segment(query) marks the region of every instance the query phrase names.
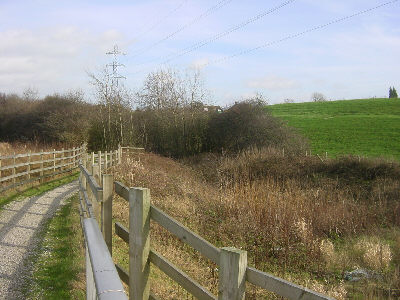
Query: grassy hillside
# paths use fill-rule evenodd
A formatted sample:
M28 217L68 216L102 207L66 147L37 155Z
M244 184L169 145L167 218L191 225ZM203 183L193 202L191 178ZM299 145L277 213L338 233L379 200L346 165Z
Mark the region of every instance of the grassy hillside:
M299 129L299 131L309 138L312 149L315 153L325 154L326 151L331 156L335 156L345 154L392 157L400 160L400 100L378 99L361 99L357 100L351 100L309 103L280 104L268 106L274 116L280 117L288 122L289 125Z

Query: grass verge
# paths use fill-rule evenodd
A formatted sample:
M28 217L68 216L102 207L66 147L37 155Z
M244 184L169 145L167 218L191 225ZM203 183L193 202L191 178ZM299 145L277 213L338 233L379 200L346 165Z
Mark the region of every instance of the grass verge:
M17 190L0 197L0 212L3 206L15 200L22 199L29 197L40 195L57 187L71 182L78 178L79 172L77 172L70 175L57 179L47 182L38 186L33 186L28 188L21 192Z
M67 200L65 205L44 225L42 233L43 242L34 255L33 254L32 267L33 273L31 278L24 289L26 295L26 299L85 299L85 262L84 251L82 246L83 238L81 231L78 206L79 199L77 194Z

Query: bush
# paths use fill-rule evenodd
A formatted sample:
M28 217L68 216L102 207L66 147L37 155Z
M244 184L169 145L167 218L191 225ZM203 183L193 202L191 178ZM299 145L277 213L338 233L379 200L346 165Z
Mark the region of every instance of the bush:
M228 151L229 152L238 152L247 148L254 147L259 148L272 146L278 148L289 148L288 150L300 149L304 147L305 143L285 126L281 121L271 115L265 108L264 102L251 100L237 103L225 111L219 114L214 114L210 119L207 133L209 150L216 152Z
M178 109L147 110L136 113L141 121L142 127L138 129L143 137L144 146L148 150L164 155L178 158L197 154L205 151L206 131L209 117L208 113L187 107Z
M0 139L7 141L36 141L46 143L58 142L76 145L85 141L87 137L87 132L91 120L92 110L92 106L84 102L78 93L70 93L65 95L56 95L48 96L41 100L25 98L22 98L17 95L0 95L0 105L2 109L0 111Z

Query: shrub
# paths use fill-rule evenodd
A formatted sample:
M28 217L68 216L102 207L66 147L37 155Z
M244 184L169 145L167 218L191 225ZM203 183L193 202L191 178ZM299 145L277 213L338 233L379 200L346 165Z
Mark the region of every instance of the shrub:
M303 148L305 143L285 126L281 121L271 115L265 108L265 102L249 100L243 102L237 103L225 111L219 114L214 114L210 119L207 133L209 150L217 152L238 152L247 148L254 147L258 148L272 146L278 148L290 148L291 150Z
M84 142L87 136L87 131L91 119L92 111L92 106L86 103L82 100L82 96L78 93L68 93L70 94L60 95L56 94L40 100L27 98L22 98L17 95L0 95L0 105L2 109L0 111L0 139L7 141L37 141L47 143L58 142L70 144L76 144Z

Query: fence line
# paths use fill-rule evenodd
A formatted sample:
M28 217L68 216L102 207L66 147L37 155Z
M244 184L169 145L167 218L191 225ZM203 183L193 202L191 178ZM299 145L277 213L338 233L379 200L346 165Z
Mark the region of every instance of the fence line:
M81 225L84 233L86 249L86 299L104 299L126 300L128 299L120 279L117 269L112 260L112 211L113 179L112 175L105 174L101 174L101 171L120 163L122 152L121 147L117 150L103 153L99 152L84 155L79 166L81 171L79 179L79 186Z
M74 170L78 167L79 160L85 151L85 147L83 144L81 147L77 148L48 151L43 151L36 153L27 152L29 153L0 156L0 193L18 186L30 183L38 180L42 183L45 178L51 177Z
M213 245L150 203L150 190L145 188L128 188L121 183L113 180L111 175L100 175L101 166L103 165L102 154L98 153L99 163L87 167L80 165L81 173L80 188L82 197L81 206L85 206L92 215L98 215L104 239L111 255L112 243L112 197L113 185L115 193L124 199L129 203L129 230L118 222L114 222L115 234L129 245L129 271L116 264L115 268L121 280L129 286L129 299L157 299L150 292L150 281L149 277L151 264L158 268L192 295L199 299L243 300L245 296L246 281L263 289L268 290L288 299L332 299L328 297L272 275L253 268L247 265L247 252L239 249L231 248L218 248ZM218 265L219 269L219 293L217 297L156 251L150 248L150 220L153 220L187 244ZM93 153L88 162L96 161ZM118 149L120 160L123 148ZM109 191L105 197L105 190ZM98 182L102 182L101 188Z

